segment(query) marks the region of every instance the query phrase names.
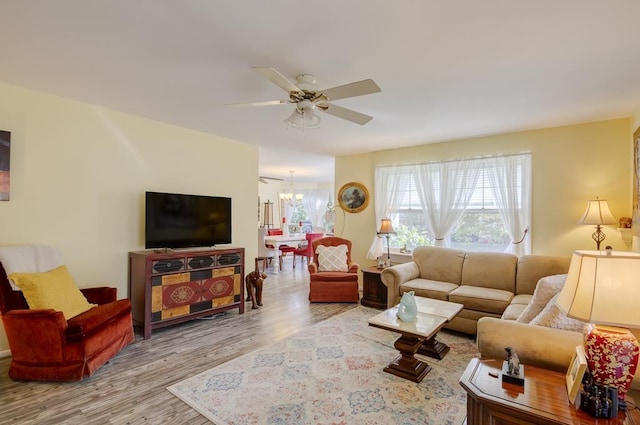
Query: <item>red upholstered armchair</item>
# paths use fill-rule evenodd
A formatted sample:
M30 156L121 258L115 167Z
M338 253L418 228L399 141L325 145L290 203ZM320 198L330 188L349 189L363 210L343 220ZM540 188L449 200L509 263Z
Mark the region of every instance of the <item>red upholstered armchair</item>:
M359 265L351 262L351 241L337 237L325 237L312 242L313 250L313 262L308 265L310 276L310 286L309 301L314 302L359 302L358 277Z
M116 300L116 288L105 287L80 289L89 302L98 305L67 320L62 312L51 309L30 309L21 291L14 290L8 280L4 265L0 263L0 310L2 314L2 320L12 355L9 376L17 380L64 381L82 380L86 376L91 376L97 369L134 340L130 303L128 299Z

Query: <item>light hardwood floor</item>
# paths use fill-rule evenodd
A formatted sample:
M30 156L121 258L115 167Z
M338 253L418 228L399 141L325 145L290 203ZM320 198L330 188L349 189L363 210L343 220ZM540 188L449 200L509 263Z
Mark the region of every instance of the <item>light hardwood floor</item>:
M263 300L264 306L253 311L246 302L245 314L241 315L236 310L211 319L198 320L155 331L150 340L144 340L136 329L136 341L126 348L91 377L80 382L62 383L14 382L7 376L10 358L0 359L0 424L210 424L208 420L166 390L167 386L226 362L243 354L303 330L313 324L353 308L357 304L311 303L307 300L309 276L305 265L296 264L296 270L292 270L291 259L286 259L283 272L277 275L269 273L264 285Z

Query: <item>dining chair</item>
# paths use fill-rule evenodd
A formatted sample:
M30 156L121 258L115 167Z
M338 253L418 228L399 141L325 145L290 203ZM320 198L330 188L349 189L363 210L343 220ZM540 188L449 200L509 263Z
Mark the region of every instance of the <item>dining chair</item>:
M261 260L263 264L262 271L263 273L267 267L270 263L273 258L277 256L274 246L267 246L265 242L265 236L267 236L267 228L258 228L258 255L255 260L255 270L258 270L258 264Z
M301 256L301 264L304 264L304 258L307 257L307 264L309 264L311 259L313 256L313 247L312 245L313 241L322 238L324 235L324 233L313 233L309 232L311 233L306 233L306 245L298 248L293 251L294 256L293 263L293 267L295 270L296 256Z

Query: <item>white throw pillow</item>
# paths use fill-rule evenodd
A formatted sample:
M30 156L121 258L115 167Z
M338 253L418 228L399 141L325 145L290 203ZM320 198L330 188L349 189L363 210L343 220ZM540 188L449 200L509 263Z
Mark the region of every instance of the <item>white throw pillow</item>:
M586 323L579 320L568 317L560 308L556 303L559 294L556 294L549 302L539 315L538 315L528 324L571 331L582 332Z
M326 246L320 245L316 248L316 252L318 255L319 271L337 271L346 272L348 271L347 260L347 252L348 250L347 245L332 246Z
M539 315L553 297L561 291L567 276L567 274L559 274L557 275L547 276L542 278L538 281L532 297L529 303L521 313L516 321L523 323L528 323Z

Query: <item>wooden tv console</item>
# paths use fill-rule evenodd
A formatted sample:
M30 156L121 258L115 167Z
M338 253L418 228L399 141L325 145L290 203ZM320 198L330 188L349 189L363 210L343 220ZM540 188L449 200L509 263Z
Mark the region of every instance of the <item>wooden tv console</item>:
M225 248L221 249L202 249L166 251L156 250L134 251L129 253L129 296L132 306L133 324L142 328L145 340L150 338L152 330L237 308L240 314L244 313L244 248Z

